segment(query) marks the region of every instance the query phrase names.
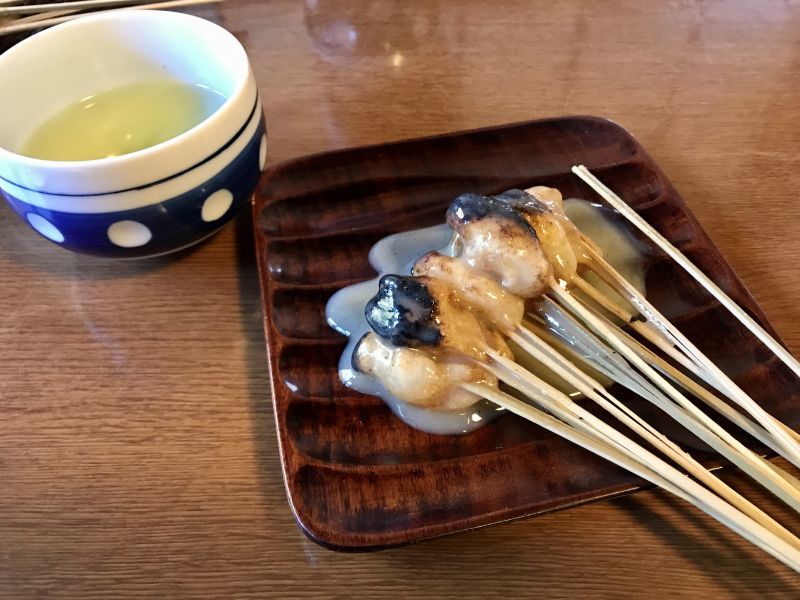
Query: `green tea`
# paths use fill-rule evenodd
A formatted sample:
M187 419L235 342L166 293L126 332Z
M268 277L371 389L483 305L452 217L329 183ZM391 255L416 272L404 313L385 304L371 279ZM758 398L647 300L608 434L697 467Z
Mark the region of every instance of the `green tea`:
M122 155L141 150L173 138L200 123L217 110L226 100L222 94L205 86L188 84L171 80L155 80L118 87L97 93L68 106L40 125L20 148L20 153L35 158L66 161L90 160Z

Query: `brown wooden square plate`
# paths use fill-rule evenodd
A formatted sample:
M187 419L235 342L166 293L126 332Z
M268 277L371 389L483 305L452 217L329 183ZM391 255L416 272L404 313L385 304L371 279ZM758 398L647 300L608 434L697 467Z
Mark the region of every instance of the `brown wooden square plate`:
M326 326L324 303L338 288L375 276L366 259L371 245L388 234L442 222L448 202L464 191L492 193L539 184L560 188L566 197L596 198L569 170L573 164L585 164L771 331L761 311L655 163L630 134L614 123L594 117L570 117L528 122L303 157L269 168L254 201L254 221L275 412L285 481L291 507L300 526L315 541L336 549L371 549L405 543L562 508L640 489L642 480L514 416L507 414L473 433L460 436L436 436L415 431L398 420L380 400L347 390L338 380L337 363L346 340ZM800 386L792 374L676 265L652 249L646 281L648 298L771 412L792 426L800 422ZM703 453L697 442L625 392L615 391L710 463L714 457Z

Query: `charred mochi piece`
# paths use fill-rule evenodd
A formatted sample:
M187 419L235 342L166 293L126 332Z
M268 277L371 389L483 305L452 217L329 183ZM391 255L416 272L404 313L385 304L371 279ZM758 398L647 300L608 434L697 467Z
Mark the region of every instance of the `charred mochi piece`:
M507 202L487 196L471 193L465 193L453 200L448 208L446 215L447 224L457 232L462 233L465 227L469 224L491 217L509 220L514 224L523 228L536 238L536 232L526 220Z
M367 302L365 309L366 319L373 331L396 346L437 346L441 341L442 335L436 319L436 300L420 278L396 275L385 275L380 280L378 293Z

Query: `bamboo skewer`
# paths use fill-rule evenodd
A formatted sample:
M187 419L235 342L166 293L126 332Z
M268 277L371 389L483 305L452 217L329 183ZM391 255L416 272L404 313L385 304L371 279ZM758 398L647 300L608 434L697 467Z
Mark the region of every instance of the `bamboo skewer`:
M626 342L644 359L679 383L686 389L745 430L780 454L780 449L775 447L775 440L770 435L768 442L763 436L769 436L768 432L718 398L647 348L625 332L620 329L620 334L624 337ZM576 277L573 281L577 288L598 304L618 318L632 325L636 332L643 333L634 326L642 321L634 321L634 317L624 309L616 304L581 277ZM660 343L646 335L644 337L665 351L675 349L662 341ZM800 435L784 424L779 422L786 433L800 442ZM692 367L691 371L697 375L701 374L694 363L690 363ZM688 362L686 355L678 354L682 358ZM755 433L759 430L764 433Z
M702 368L691 356L691 352L678 340L670 333L671 322L668 327L655 320L653 315L641 304L633 301L630 293L619 292L634 308L636 315L624 309L607 297L603 303L600 299L601 293L580 277L576 277L574 282L579 289L586 294L591 296L593 300L618 318L622 315L627 316L626 321L631 328L687 370L713 387L719 389L723 384L708 371ZM590 270L616 292L620 287L616 271L598 255L589 250L593 260L589 266ZM649 318L641 315L647 314Z
M614 281L615 291L622 294L649 319L665 330L687 355L712 377L713 381L705 379L711 384L745 410L761 425L771 433L782 449L781 453L795 463L800 460L800 443L785 432L783 424L769 414L728 377L690 341L648 302L640 292L634 288L601 257L591 251L593 264L601 269Z
M774 450L777 444L767 431L751 421L747 417L718 398L648 349L627 333L619 329L601 314L594 312L595 316L603 321L613 331L641 358L651 366L658 369L689 391L695 394L706 403ZM642 394L641 387L635 388L624 380L630 377L620 378L616 373L610 372L601 365L580 353L574 348L555 336L552 330L543 323L539 315L529 314L533 321L524 321L525 328L532 330L561 352L597 370L643 397L648 397ZM783 471L779 471L799 489L800 482ZM662 402L656 397L648 399L660 406ZM667 404L662 409L669 413L671 402L666 400ZM798 435L787 428L791 435ZM767 460L763 462L773 468ZM588 311L593 309L586 307Z
M618 333L621 339L635 352L652 367L657 369L685 389L728 418L745 431L769 447L775 443L768 432L712 394L676 368L644 346L637 340L621 329ZM525 326L559 350L562 354L566 354L579 361L586 362L587 360L568 345L555 337L551 332L538 322L525 321ZM597 317L603 319L608 326L614 325L598 313Z
M654 397L647 397L663 410L669 414L702 440L749 474L757 481L770 488L770 482L761 479L758 472L751 470L760 466L762 470L768 468L774 471L775 467L745 447L731 436L715 422L709 419L705 414L698 411L685 397L677 396L683 400L682 406L686 409L690 409L689 414L679 409L668 399L661 400L658 391ZM789 481L793 488L800 489L800 483L782 470L781 475L784 479ZM621 336L622 332L615 328L606 321L609 331ZM708 429L717 434L709 436ZM780 495L777 490L772 489L773 493ZM595 315L599 319L603 318ZM743 462L744 457L747 461Z
M545 408L555 414L575 427L590 427L610 443L629 453L643 464L658 464L661 460L644 448L619 432L585 409L576 404L564 394L551 386L513 361L502 356L491 350L487 350L487 354L491 357L495 364L513 376L512 380L500 373L495 369L482 363L480 365L509 385L516 388L527 396L533 398L543 398L547 400Z
M730 447L722 440L707 429L704 424L666 398L657 393L645 395L634 389L637 394L651 402L670 416L694 435L757 481L761 481L757 473L752 472L753 467L744 462L742 458L736 454L736 449ZM535 331L542 337L548 339L549 343L567 355L594 368L598 367L586 357L579 354L572 348L559 340L555 339L551 332L533 323L526 322L526 327ZM800 482L791 475L753 452L752 457L764 470L770 470L780 477L800 494ZM765 487L770 487L762 482Z
M710 383L753 416L759 423L773 435L783 450L782 455L790 454L795 461L800 460L800 443L788 436L775 419L756 403L660 314L648 301L598 255L590 250L593 262L613 280L615 291L621 293L649 319L668 333L687 355L711 375L718 385ZM572 170L620 213L630 221L686 270L726 307L789 367L800 377L800 363L779 344L677 249L583 166L576 166Z
M682 424L696 436L724 456L727 450L723 441L715 436L711 436L702 423L697 422L692 416L687 413L683 412L684 417L670 414L670 410L680 410L678 406L674 406L665 398L665 405L656 398L647 398ZM576 350L554 336L552 332L536 323L525 321L525 327L547 341L550 346L557 348L559 352L593 368L598 367L586 357L579 354ZM775 443L768 433L748 419L743 415L709 393L708 395L741 419L742 423L736 422L746 431L770 447ZM772 470L800 493L800 481L785 471L754 453L760 461L764 468ZM620 332L623 341L638 344L634 339L624 332ZM664 363L687 381L697 386L697 384L666 363ZM683 424L681 418L690 419L689 423ZM638 353L637 349L633 344L631 348ZM704 388L698 386L700 390L707 392ZM639 348L649 351L639 344ZM637 394L641 395L640 391L634 390ZM653 356L662 362L661 358Z
M531 374L512 361L490 351L489 355L517 379L517 383L513 383L493 369L489 370L509 384L518 389L541 404L542 408L555 414L568 423L587 434L587 429L596 438L600 435L600 441L610 445L619 452L630 454L629 458L637 462L642 467L658 470L663 476L662 469L666 466L668 473L670 468L663 460L656 457L595 417L573 403L570 399ZM744 513L789 543L796 544L798 539L762 511L721 482L715 483L703 476L706 483L714 486L719 494L723 494ZM641 434L645 433L649 440L658 439L658 434L635 414L625 414L625 410L620 410L623 414L623 422L634 425L634 430ZM677 458L683 452L663 438L656 442L661 449L666 448L671 449L671 458ZM691 467L693 472L701 476L704 469L700 465L698 469ZM517 335L513 332L509 337L521 346ZM684 453L683 461L679 458L684 465L690 464ZM544 359L545 366L552 367ZM540 361L543 357L536 356Z
M666 318L657 319L653 311L649 311L646 304L641 301L638 290L634 293L624 287L629 284L620 282L621 278L614 268L600 256L589 249L592 261L589 267L593 273L599 277L612 289L618 292L636 310L636 316L615 304L608 298L604 306L608 311L615 310L622 314L629 314L629 322L633 329L686 369L717 389L723 388L723 383L708 370L703 368L693 356L692 351L673 334L674 327Z
M655 470L631 458L614 446L597 438L594 434L581 431L538 409L509 395L486 386L473 384L461 384L464 389L484 397L505 409L550 431L580 446L683 499L711 516L775 558L800 573L800 552L782 539L687 477L679 478L683 486L678 485Z
M533 357L572 385L661 452L731 504L787 541L796 545L799 541L768 515L715 476L680 447L654 428L612 395L599 383L583 372L530 331L522 330L518 333L512 333L510 337L519 346Z
M659 406L705 442L710 445L795 510L800 512L800 493L781 476L775 473L773 469L766 468L760 458L699 409L653 369L625 344L614 331L579 302L565 289L555 284L551 288L556 297L642 373L684 411L673 410L671 403L660 403ZM690 414L691 419L684 419L683 412ZM697 427L696 422L701 423L703 427Z
M624 331L620 330L619 333L624 342L649 364L668 376L688 391L745 431L780 454L780 450L772 436L762 427L703 387ZM800 435L784 424L780 423L787 434L800 441ZM588 283L582 280L585 285L592 287ZM617 307L620 311L623 315L625 311ZM582 292L585 289L579 286ZM595 288L595 293L600 294ZM612 324L607 321L608 326Z
M32 4L5 6L0 6L0 17L8 15L24 15L54 11L58 11L66 9L73 10L84 10L119 6L138 2L140 0L65 0L67 1L42 4Z
M660 402L656 399L656 404L696 435L751 475L756 481L763 482L760 472L753 472L752 465L743 462L740 456L733 452L717 438L709 433L705 428L689 416L684 414L675 406L669 403ZM506 368L519 377L526 379L529 383L541 389L542 385L548 386L532 374L522 369L519 365L502 357L495 357L496 362L505 363ZM621 420L641 435L647 438L647 433L640 431L638 424L631 424L623 416ZM592 421L597 418L589 413L584 414L583 409L577 408L572 409L581 413L581 417ZM571 402L570 398L562 396L558 390L552 390L563 402ZM787 503L792 504L779 490L773 490L776 495L782 496ZM633 413L634 418L644 423L645 428L653 429ZM612 408L610 412L619 418L617 412ZM753 460L757 462L760 458L755 455ZM531 394L531 389L521 390ZM757 464L763 470L767 469L761 464ZM637 450L641 452L642 448L637 446ZM604 406L608 411L608 406ZM766 487L770 487L767 482Z
M778 454L780 451L773 437L764 429L736 410L643 346L636 340L624 332L620 332L623 340L635 352L649 364L663 373L676 383L735 424ZM763 458L759 457L765 467L770 468L783 478L796 489L800 492L800 480ZM787 427L786 431L797 438L798 434Z
M572 166L572 171L591 187L613 207L663 250L700 283L743 324L790 368L800 378L800 362L794 357L708 277L698 268L682 253L651 226L618 196L601 182L584 165Z
M619 306L580 276L575 276L571 282L584 294L597 304L627 324L631 328L694 374L705 379L703 371L689 358L677 350L665 337L665 333L653 326L652 322L640 320L630 312ZM613 283L605 280L604 273L595 273L614 288Z
M15 33L52 26L58 24L79 18L86 15L80 13L78 14L70 14L54 17L50 17L43 19L33 19L29 18L12 20L9 24L0 26L0 35ZM161 2L156 2L132 6L126 6L115 10L144 10L169 9L185 7L196 5L202 5L222 2L224 0L168 0ZM100 14L107 11L97 11L91 14ZM65 5L71 4L66 2Z
M493 367L482 363L478 364L507 384L522 392L541 407L577 429L596 435L619 450L630 454L630 457L645 466L683 478L684 475L644 448L575 403L568 397L516 363L490 350L488 354L497 366ZM503 370L511 374L512 380L503 375Z
M24 17L14 19L13 22L16 25L28 23L32 23L71 14L75 13L76 11L68 9L61 10L38 14L34 14ZM0 23L7 22L0 18Z

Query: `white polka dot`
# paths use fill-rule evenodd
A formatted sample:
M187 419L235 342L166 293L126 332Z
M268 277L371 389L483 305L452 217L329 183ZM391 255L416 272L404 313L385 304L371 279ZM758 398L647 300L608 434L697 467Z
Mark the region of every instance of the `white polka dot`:
M152 234L148 227L141 223L129 220L124 220L112 224L108 229L107 234L111 242L120 247L129 248L139 247L148 243L152 239Z
M53 224L41 216L35 213L28 213L26 217L31 226L38 232L45 237L55 242L60 243L64 241L65 237Z
M262 135L259 152L259 166L260 170L263 170L266 162L267 142L266 135Z
M217 220L223 216L229 209L233 201L233 195L228 189L221 189L208 196L202 207L201 214L203 221L208 222Z

